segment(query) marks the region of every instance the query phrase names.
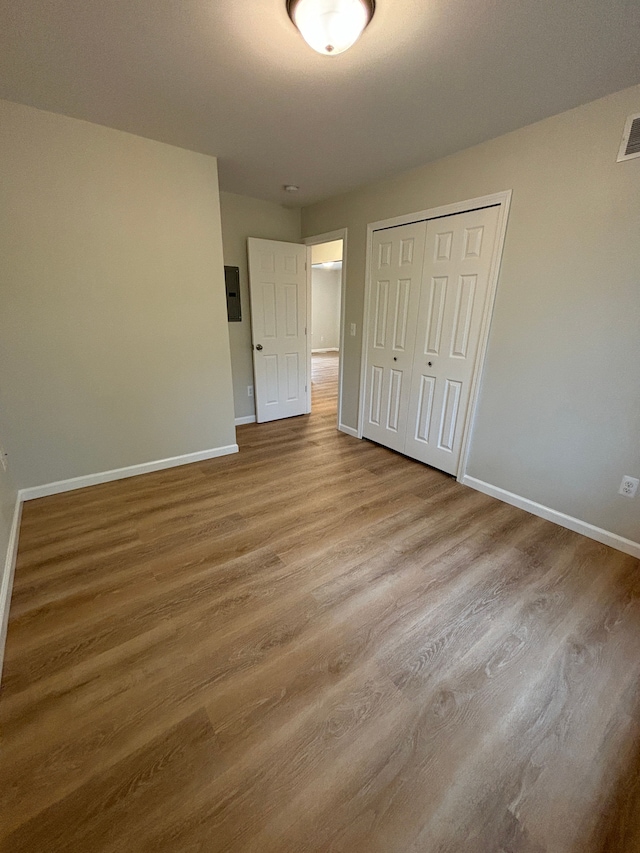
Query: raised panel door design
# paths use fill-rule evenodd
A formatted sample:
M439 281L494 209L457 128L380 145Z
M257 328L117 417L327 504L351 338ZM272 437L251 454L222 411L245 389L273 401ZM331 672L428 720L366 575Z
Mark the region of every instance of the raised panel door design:
M255 397L257 421L262 422L304 414L307 410L307 339L306 334L307 286L305 266L306 247L302 245L249 238L248 243L250 298L251 303Z
M440 352L445 303L448 280L446 276L431 277L429 284L428 307L426 321L426 334L424 340L424 354L436 355Z
M422 375L420 378L420 388L417 412L417 420L415 426L415 439L428 444L431 429L431 424L434 392L435 386L435 377Z
M295 283L293 284L285 284L283 287L285 306L285 335L288 337L297 337L299 333L298 322L298 289Z
M472 318L477 279L477 275L464 275L459 277L457 292L456 306L453 324L453 331L451 341L451 356L457 358L467 358L469 337Z
M411 279L402 279L397 282L395 312L394 333L393 350L405 350L411 283Z
M447 261L451 259L451 253L453 241L453 231L439 231L435 236L435 243L434 260L439 261Z
M262 323L261 336L265 338L277 338L277 319L276 296L276 288L275 281L261 284L262 296Z
M457 474L472 379L476 360L496 234L499 208L493 207L430 221L427 225L423 274L417 320L417 339L421 345L414 350L408 419L413 428L407 432L404 453L452 474Z
M426 223L422 222L373 233L372 258L376 261L369 284L368 313L366 320L366 360L363 416L363 436L396 450L403 451L406 436L413 353L415 348L417 311L419 303L426 231Z
M400 240L400 265L411 265L413 262L415 239L412 237Z
M403 376L402 371L398 370L390 370L389 399L387 409L387 428L392 431L397 433L399 428L400 408L401 402L402 382Z
M382 242L379 244L378 257L378 267L379 269L390 266L392 255L392 242Z
M390 282L385 280L377 280L376 285L375 309L373 347L384 348L386 343L387 313L388 315L388 299Z
M298 269L298 259L295 254L289 255L284 254L283 259L283 264L284 272L290 274L297 275Z
M381 406L382 396L383 368L374 365L371 370L369 418L369 424L376 426L381 426Z
M444 394L438 442L438 448L450 452L453 450L455 432L457 427L462 383L457 381L445 380Z
M278 359L276 355L264 355L265 373L265 404L269 406L279 405L279 387L278 364Z
M294 401L298 399L300 389L299 374L299 368L300 360L297 352L285 354L286 378L286 397L288 401Z
M465 259L474 258L480 258L481 254L483 234L484 234L484 226L476 226L478 227L466 228L464 232L464 243L463 256Z
M275 273L275 255L273 251L264 251L259 253L259 265L261 273Z

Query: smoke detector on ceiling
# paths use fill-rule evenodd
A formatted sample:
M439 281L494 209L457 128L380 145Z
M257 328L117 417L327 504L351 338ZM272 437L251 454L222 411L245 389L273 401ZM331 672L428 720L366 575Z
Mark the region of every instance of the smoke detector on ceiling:
M626 122L621 145L617 159L618 162L640 156L640 113L628 117Z

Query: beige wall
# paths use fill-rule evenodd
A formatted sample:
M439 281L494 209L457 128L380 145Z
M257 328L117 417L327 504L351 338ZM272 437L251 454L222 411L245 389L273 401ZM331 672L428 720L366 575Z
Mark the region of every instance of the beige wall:
M0 170L2 189L0 216L0 435L9 454L12 477L21 488L232 444L235 439L229 350L224 289L216 159L88 123L0 101Z
M343 247L343 240L339 239L333 241L313 245L311 250L312 264L318 264L338 261L342 261Z
M634 87L407 173L304 209L303 236L347 227L349 231L346 323L357 323L357 337L345 337L342 422L355 428L357 419L367 223L512 188L512 206L468 473L492 484L631 539L640 542L640 498L632 500L616 494L623 474L640 475L640 159L615 163L626 115L640 112L640 87Z
M312 349L338 348L340 339L341 269L325 269L313 267L311 276L312 298L311 325Z
M265 201L229 193L220 192L224 261L226 265L240 267L242 321L228 323L231 352L235 414L237 418L255 415L254 399L248 397L247 386L253 386L253 366L251 346L251 334L247 260L247 237L254 237L281 241L300 242L300 211Z

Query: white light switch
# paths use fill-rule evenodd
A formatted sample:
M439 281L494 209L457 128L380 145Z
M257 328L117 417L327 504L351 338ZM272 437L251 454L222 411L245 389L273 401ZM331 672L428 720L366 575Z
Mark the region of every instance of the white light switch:
M356 325L355 323L351 323L350 326L350 334L351 336L355 336L356 334Z

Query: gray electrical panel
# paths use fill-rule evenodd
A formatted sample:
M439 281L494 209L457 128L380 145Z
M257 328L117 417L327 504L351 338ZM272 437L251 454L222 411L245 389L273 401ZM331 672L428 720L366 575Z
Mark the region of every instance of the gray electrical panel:
M240 283L239 268L234 266L224 266L225 278L228 320L231 322L241 321Z

